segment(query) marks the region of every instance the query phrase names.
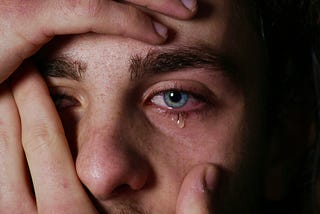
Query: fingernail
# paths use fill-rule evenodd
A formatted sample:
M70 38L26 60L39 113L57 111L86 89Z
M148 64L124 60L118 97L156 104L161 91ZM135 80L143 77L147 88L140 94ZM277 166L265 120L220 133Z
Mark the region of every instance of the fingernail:
M166 39L168 36L168 28L165 26L157 22L153 22L154 29L155 29L158 34L159 35L164 38Z
M191 11L194 11L197 5L197 1L195 0L181 0L182 4L188 9Z
M205 188L210 191L213 191L216 185L217 181L216 175L216 171L213 167L209 167L206 169L205 182Z

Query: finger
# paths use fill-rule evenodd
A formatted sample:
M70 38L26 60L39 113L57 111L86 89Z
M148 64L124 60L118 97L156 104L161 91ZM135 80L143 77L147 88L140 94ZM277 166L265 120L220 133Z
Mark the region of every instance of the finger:
M204 165L199 165L193 168L186 176L182 184L178 198L177 205L177 214L210 214L214 213L212 205L214 192L217 186L218 180L218 168L211 164L202 164Z
M0 123L0 213L35 213L36 210L31 186L29 180L29 175L27 169L26 162L20 139L20 121L17 108L10 90L5 83L0 86L0 116L1 114Z
M1 37L0 50L0 83L6 79L24 60L32 55L37 51L55 35L76 34L91 32L129 37L153 44L158 44L163 42L167 39L168 30L165 26L153 20L144 13L135 7L108 0L73 1L65 0L58 1L38 0L25 1L21 5L18 0L13 0L10 2L19 2L12 5L4 6L0 2L0 33Z
M157 11L170 16L182 19L188 19L195 15L195 14L197 10L197 0L160 0L156 1L152 0L125 0L128 2L143 6L152 10Z
M83 213L90 213L95 212L94 208L81 185L76 173L72 157L65 138L63 129L54 105L51 101L46 85L39 74L29 65L23 68L24 74L18 77L13 84L13 94L18 107L21 120L22 134L22 143L26 156L34 186L38 211L40 213L79 213L79 209Z
M105 33L106 34L117 35L129 37L151 43L162 43L167 37L167 33L166 29L163 25L163 29L156 28L161 24L155 21L138 9L129 5L126 5L108 0L93 0L89 1L75 1L78 2L71 5L66 0L63 6L55 1L50 1L51 11L44 10L40 11L40 17L37 18L41 21L42 26L48 26L43 30L50 35L71 34L75 34L87 32Z

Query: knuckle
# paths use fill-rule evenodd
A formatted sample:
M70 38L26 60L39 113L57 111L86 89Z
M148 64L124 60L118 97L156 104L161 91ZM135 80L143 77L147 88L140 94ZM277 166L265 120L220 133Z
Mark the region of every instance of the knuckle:
M129 7L128 8L128 13L130 18L135 21L141 21L145 19L146 19L146 17L144 13L137 9L131 6Z
M102 7L102 0L70 0L68 1L67 2L67 7L64 5L62 5L63 7L68 9L67 13L71 12L73 14L86 18L92 18L97 17Z
M149 20L146 15L142 12L131 6L128 6L126 10L124 16L126 20L122 21L118 21L117 33L119 35L125 36L128 34L136 34L137 32L141 33L141 31L146 31L148 24Z
M25 149L26 150L30 152L35 152L43 150L48 148L53 141L54 143L54 137L51 133L48 127L44 124L39 124L23 136L23 146Z

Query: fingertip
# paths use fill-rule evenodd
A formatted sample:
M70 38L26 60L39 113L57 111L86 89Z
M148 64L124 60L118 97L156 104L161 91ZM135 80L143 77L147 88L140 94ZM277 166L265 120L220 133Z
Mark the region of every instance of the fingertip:
M187 174L184 180L184 183L188 183L192 186L196 186L196 183L199 188L197 189L203 192L205 191L209 192L215 190L219 180L219 175L220 173L218 167L214 165L209 163L204 163L206 164L201 164L193 167Z
M212 205L215 192L217 192L217 186L219 179L219 171L218 167L212 164L202 164L194 167L188 172L183 181L181 187L177 202L177 213L186 214L190 214L201 213L203 214L208 213L212 213L213 205Z
M182 4L188 9L191 11L192 11L196 8L197 4L197 1L195 0L181 0Z
M129 35L123 35L152 45L160 45L166 42L169 36L169 28L156 20L151 19L147 21L149 22L144 26L146 27L141 26L141 31L137 31L137 29L136 28L134 33L130 35L130 31L128 33Z
M168 28L162 24L156 21L153 21L153 25L154 29L159 36L160 36L162 41L165 41L168 37Z
M193 17L196 13L198 9L198 5L197 0L181 0L181 2L188 11L188 12L185 17L180 17L184 19L189 19Z
M192 18L197 12L198 8L198 4L197 0L160 0L156 1L150 0L126 0L120 2L125 2L129 3L129 2L140 7L151 10L155 12L158 12L167 16L169 16L176 19L185 20Z
M169 31L168 27L158 21L142 11L134 7L130 6L126 6L119 4L121 5L116 5L122 13L120 17L117 21L118 25L117 30L111 34L132 38L149 44L155 45L159 45L165 43L168 37ZM121 19L126 22L121 22Z
M219 173L217 169L217 168L212 165L208 165L205 172L205 181L204 179L205 184L205 188L210 192L214 190L217 185L218 181L218 177Z

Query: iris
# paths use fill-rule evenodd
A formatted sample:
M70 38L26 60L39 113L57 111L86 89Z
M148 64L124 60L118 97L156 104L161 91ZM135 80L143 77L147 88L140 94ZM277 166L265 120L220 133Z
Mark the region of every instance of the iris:
M166 105L171 108L180 108L184 106L185 106L189 99L189 94L183 92L175 91L169 91L164 93L164 97L163 98Z

